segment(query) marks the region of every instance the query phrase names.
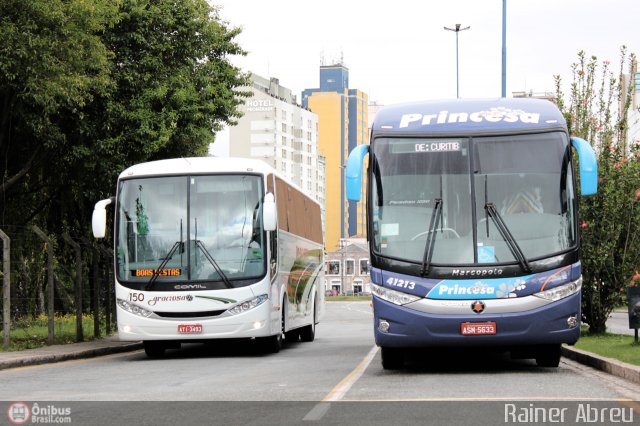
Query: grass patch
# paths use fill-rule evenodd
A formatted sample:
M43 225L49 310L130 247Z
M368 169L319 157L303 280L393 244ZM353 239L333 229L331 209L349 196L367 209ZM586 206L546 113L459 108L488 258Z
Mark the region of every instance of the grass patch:
M326 295L325 300L329 302L332 301L369 301L371 300L371 296L327 296Z
M46 315L40 315L35 318L23 319L13 322L11 326L10 341L9 351L17 351L47 346L48 332L48 320ZM75 314L69 314L65 315L56 315L54 319L54 344L67 344L76 342L76 319ZM85 341L93 340L94 324L93 315L85 314L82 318L83 337ZM106 324L104 318L101 318L100 325L100 330L104 337ZM0 352L4 352L2 342L5 335L0 330Z
M627 363L640 366L640 345L634 343L634 336L613 334L608 333L595 335L587 334L583 334L575 346L578 349L594 353L598 355L615 359Z

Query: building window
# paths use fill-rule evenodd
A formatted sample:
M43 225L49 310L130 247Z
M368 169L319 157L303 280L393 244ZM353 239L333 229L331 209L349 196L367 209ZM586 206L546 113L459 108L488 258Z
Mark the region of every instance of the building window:
M285 133L287 132L287 127L286 123L282 123L282 132Z
M331 291L333 296L340 295L341 293L341 281L339 280L331 280Z
M370 266L369 259L360 259L359 262L360 272L359 270L359 275L363 276L365 275L369 275L369 270Z
M355 273L355 260L351 259L347 259L346 261L345 259L345 275L348 275L353 276Z
M353 283L353 291L354 295L362 295L363 293L363 281L360 279L355 279Z
M327 275L340 275L340 261L336 260L331 260L326 262L326 266L325 273Z

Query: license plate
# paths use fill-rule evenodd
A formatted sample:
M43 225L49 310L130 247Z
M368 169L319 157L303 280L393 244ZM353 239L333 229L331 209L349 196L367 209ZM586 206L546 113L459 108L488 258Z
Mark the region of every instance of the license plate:
M201 324L186 324L182 325L178 325L178 333L183 334L198 334L202 333L203 329Z
M480 323L461 323L461 331L462 335L491 335L496 334L497 330L496 323L494 322L484 322Z

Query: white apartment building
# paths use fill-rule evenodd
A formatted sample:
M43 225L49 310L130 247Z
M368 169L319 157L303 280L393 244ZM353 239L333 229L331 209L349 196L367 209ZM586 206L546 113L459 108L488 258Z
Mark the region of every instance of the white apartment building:
M229 127L229 155L233 157L246 157L262 159L282 173L304 191L314 197L321 204L324 219L325 193L325 160L320 154L318 148L318 115L297 104L296 99L291 90L280 85L277 78L266 79L253 73L252 78L253 86L247 89L252 92L252 96L246 99L244 105L240 107L244 113L237 125Z

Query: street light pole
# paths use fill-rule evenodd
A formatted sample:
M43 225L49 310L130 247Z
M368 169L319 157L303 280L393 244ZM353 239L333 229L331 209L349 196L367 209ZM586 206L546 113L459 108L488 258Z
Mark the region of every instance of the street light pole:
M452 28L444 27L445 30L454 31L456 34L456 97L459 98L459 75L458 54L458 32L470 29L470 26L465 27L461 29L461 24L455 24L455 28Z
M502 22L502 88L501 95L503 98L506 97L506 0L501 0L503 1Z

